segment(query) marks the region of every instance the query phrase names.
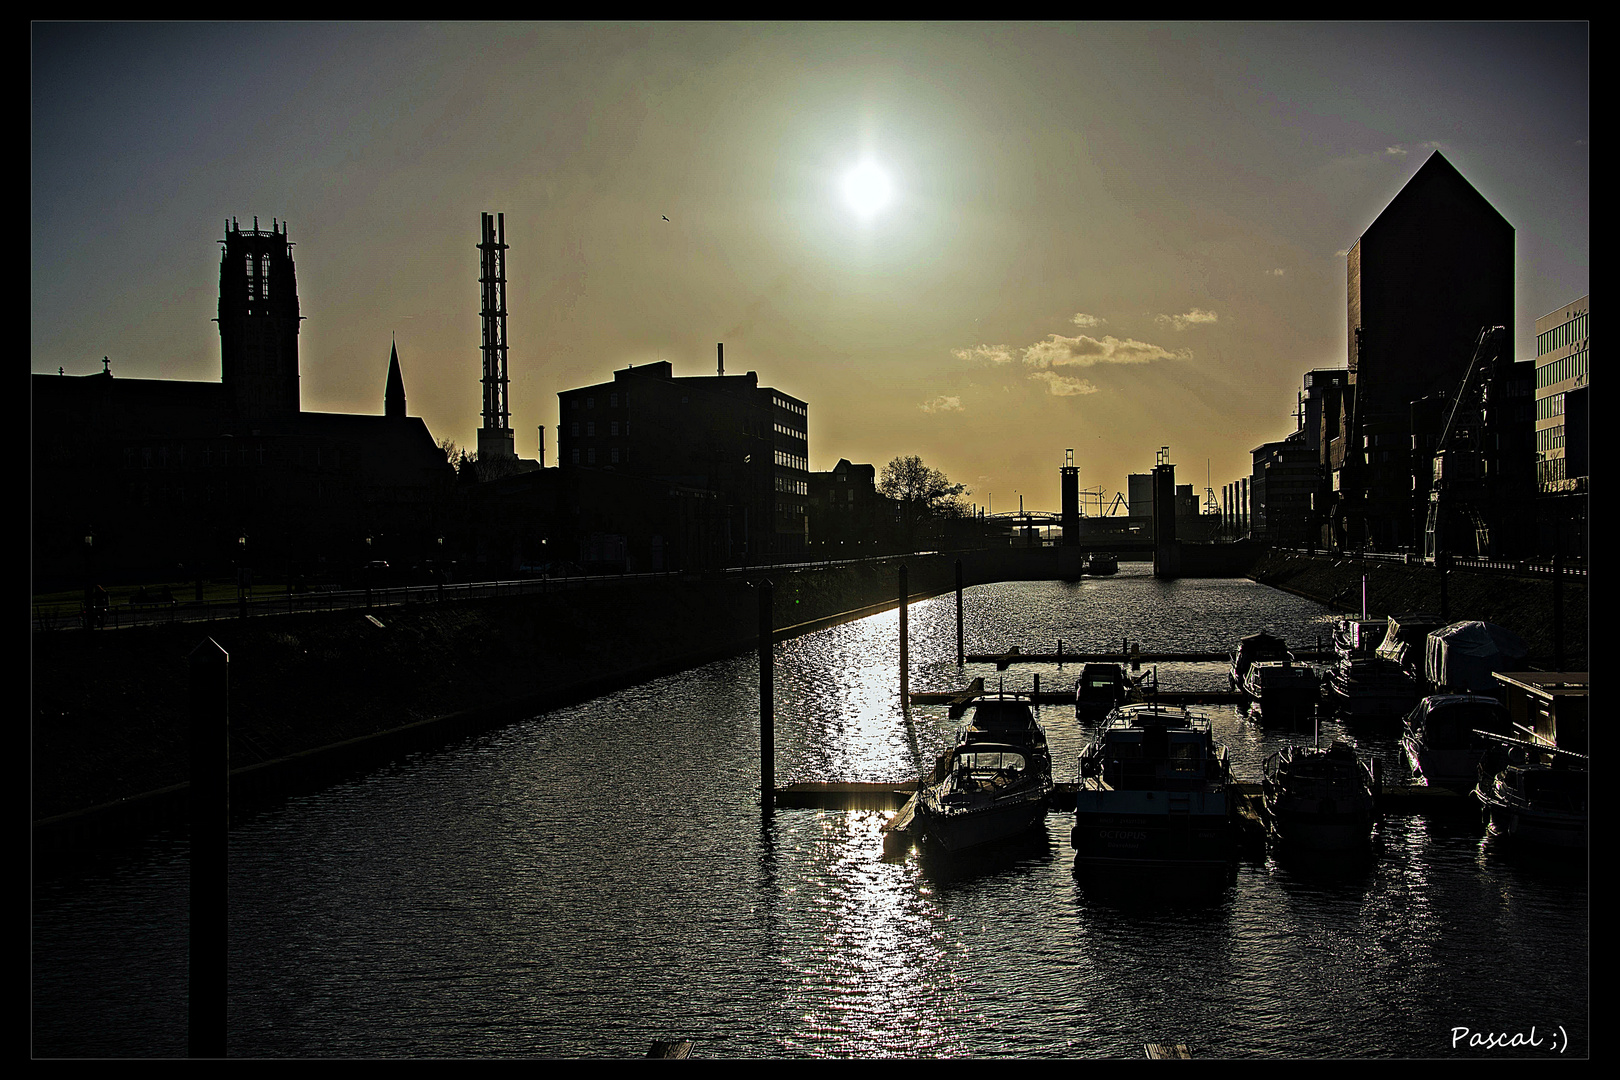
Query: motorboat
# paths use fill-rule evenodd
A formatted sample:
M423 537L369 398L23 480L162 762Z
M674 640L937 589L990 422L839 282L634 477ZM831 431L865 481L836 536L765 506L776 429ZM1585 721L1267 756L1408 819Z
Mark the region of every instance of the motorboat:
M964 744L984 742L1012 745L1023 749L1032 761L1050 776L1051 771L1050 756L1045 733L1035 719L1032 698L1013 692L982 696L975 701L969 723L958 735L957 742Z
M1104 663L1089 663L1084 665L1076 685L1075 705L1077 716L1083 721L1092 722L1103 719L1116 708L1131 700L1137 689L1121 664Z
M1297 724L1314 716L1320 695L1319 680L1314 668L1309 665L1286 660L1260 660L1249 664L1242 680L1243 693L1258 705L1262 721L1273 724Z
M1091 555L1087 565L1087 573L1094 575L1109 575L1117 573L1118 569L1117 555L1109 552L1096 552Z
M1473 793L1483 805L1492 834L1531 846L1555 850L1578 851L1588 847L1589 776L1586 756L1528 740L1502 738L1483 731L1475 734L1504 746L1508 755L1505 765L1492 775L1485 769Z
M1323 690L1332 709L1348 721L1398 725L1423 696L1421 684L1412 674L1398 664L1372 656L1360 657L1341 657L1337 664L1327 671L1323 679Z
M1230 690L1238 690L1243 688L1249 668L1256 662L1284 661L1294 659L1284 640L1263 632L1244 637L1231 655L1228 677Z
M983 740L961 741L942 756L931 783L920 791L913 809L911 832L928 848L951 854L1018 837L1044 821L1053 784L1048 763L1032 755L1028 747Z
M1367 846L1377 811L1378 784L1371 765L1346 742L1335 740L1326 748L1289 746L1267 757L1262 765L1263 804L1269 831L1278 841L1300 848L1341 851L1358 849Z
M1428 635L1445 626L1446 622L1437 615L1426 613L1402 613L1389 615L1383 639L1375 649L1374 656L1394 663L1408 671L1421 680L1424 676Z
M1075 821L1071 835L1077 866L1176 864L1225 864L1230 854L1230 765L1226 749L1214 740L1210 720L1192 715L1185 707L1155 703L1124 704L1108 716L1095 740L1080 756Z
M1510 737L1513 729L1507 708L1493 696L1467 694L1425 696L1406 717L1402 741L1403 751L1414 773L1430 786L1446 787L1466 792L1476 787L1482 765L1495 742L1475 732L1502 737Z

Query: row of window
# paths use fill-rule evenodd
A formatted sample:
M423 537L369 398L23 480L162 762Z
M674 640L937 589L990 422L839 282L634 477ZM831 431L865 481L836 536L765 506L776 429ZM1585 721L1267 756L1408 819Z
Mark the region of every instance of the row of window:
M807 457L790 453L780 449L775 452L775 462L777 466L808 472L808 462Z
M1539 335L1537 339L1537 355L1541 356L1589 337L1589 313L1582 313L1565 323Z
M1536 420L1544 420L1564 415L1565 394L1559 393L1538 399L1536 403Z
M807 416L807 407L800 403L785 398L778 395L773 395L773 401L776 407L801 416Z
M775 490L782 493L801 495L808 495L808 481L795 479L778 474L775 478Z
M622 396L622 403L627 408L630 403L630 396L627 391L622 395L613 391L609 396L609 408L616 408L620 406ZM583 400L587 409L595 409L595 396L586 396ZM570 400L570 408L576 410L580 408L580 398L576 397Z
M609 422L609 435L614 436L630 436L630 426L628 421L613 420ZM595 421L586 421L584 425L584 432L587 437L593 437L597 434ZM581 433L581 423L575 420L570 426L570 436L579 437Z
M1568 356L1536 368L1536 388L1541 389L1572 378L1585 378L1588 372L1589 349L1583 349Z
M596 465L598 461L598 452L596 448L588 448L583 451L583 460L581 449L573 448L570 453L572 464ZM628 463L630 459L630 452L628 448L611 447L607 450L603 458L604 463L611 464Z
M1566 444L1565 439L1566 430L1564 425L1536 431L1536 451L1543 453L1564 448Z
M793 428L779 423L775 425L775 432L780 435L797 439L807 441L807 437L804 431Z

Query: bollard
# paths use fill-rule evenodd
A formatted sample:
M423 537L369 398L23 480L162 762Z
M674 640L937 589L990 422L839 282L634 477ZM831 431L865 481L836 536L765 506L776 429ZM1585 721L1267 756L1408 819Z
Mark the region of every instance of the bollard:
M1032 698L1038 698L1040 694L1040 677L1039 673L1035 673L1033 677L1033 689Z
M1062 639L1058 639L1057 644L1057 660L1060 671L1063 664L1063 643Z
M902 709L909 707L909 651L908 628L908 570L905 564L900 564L898 577L900 693Z
M190 653L190 811L191 815L188 1052L191 1057L224 1058L225 1052L228 920L229 731L228 710L228 654L209 637Z
M762 809L768 812L774 807L774 698L772 645L773 627L773 586L769 578L759 582L758 643L760 718L761 791Z

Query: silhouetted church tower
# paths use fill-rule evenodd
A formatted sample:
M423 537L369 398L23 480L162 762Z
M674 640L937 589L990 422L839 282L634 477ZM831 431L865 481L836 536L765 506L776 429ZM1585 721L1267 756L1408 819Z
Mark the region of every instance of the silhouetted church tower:
M293 260L284 225L273 224L271 232L260 231L255 217L253 230L241 230L234 219L227 223L221 267L218 318L221 341L222 380L228 398L240 418L296 417L300 410L298 344L300 320Z
M404 419L406 415L406 402L402 376L397 353L397 343L392 348L390 364L385 389L385 416L390 419Z

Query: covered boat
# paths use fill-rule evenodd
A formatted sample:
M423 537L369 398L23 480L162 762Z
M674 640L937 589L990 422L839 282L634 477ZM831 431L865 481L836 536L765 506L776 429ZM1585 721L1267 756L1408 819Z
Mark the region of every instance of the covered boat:
M1406 719L1401 745L1414 773L1431 786L1447 787L1466 792L1474 788L1478 780L1480 767L1494 743L1487 736L1511 737L1512 725L1507 709L1494 697L1482 695L1433 695L1423 698Z
M1263 802L1269 830L1277 840L1298 847L1325 850L1354 850L1368 845L1377 810L1377 783L1371 766L1347 743L1335 740L1327 749L1289 746L1263 761Z
M986 695L976 700L968 726L958 734L958 743L992 742L1012 745L1023 749L1034 763L1050 776L1050 756L1045 734L1035 718L1031 698L1021 694L999 693L993 696Z
M1096 552L1091 555L1087 567L1087 572L1093 575L1111 575L1117 573L1118 563L1116 555L1108 552Z
M1027 747L982 740L960 742L942 758L932 783L919 792L913 811L911 831L925 846L952 854L1017 837L1044 821L1052 785L1049 764L1032 756Z
M1439 616L1425 613L1403 613L1389 616L1384 637L1374 653L1377 658L1392 662L1421 678L1425 664L1427 635L1446 624Z
M1129 704L1114 711L1080 759L1075 821L1071 834L1077 865L1225 864L1230 854L1230 767L1226 749L1214 741L1210 720L1194 717L1185 707L1156 704Z
M1437 691L1502 696L1502 686L1494 677L1495 672L1515 672L1521 669L1528 654L1528 646L1518 635L1498 625L1481 621L1465 621L1451 624L1430 633L1427 639L1425 674L1430 685Z

